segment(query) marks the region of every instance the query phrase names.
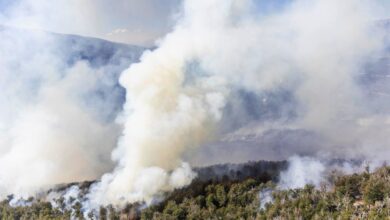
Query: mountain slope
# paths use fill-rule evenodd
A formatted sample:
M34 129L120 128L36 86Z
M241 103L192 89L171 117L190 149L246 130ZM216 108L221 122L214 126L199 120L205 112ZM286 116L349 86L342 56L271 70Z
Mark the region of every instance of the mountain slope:
M258 175L237 179L227 177L219 180L218 171L234 169L238 167L248 170L258 169L271 164L279 169L285 166L284 162L260 162L232 165L221 165L197 169L197 173L209 173L211 169L218 176L208 176L208 180L197 179L188 186L168 194L157 203L147 207L143 203L129 204L123 208L117 209L112 206L102 207L98 210L90 211L83 209L83 202L80 198L90 186L91 182L73 184L81 189L74 192L75 187L69 187L68 191L74 191L57 199L50 202L43 199L36 200L32 198L26 201L12 201L12 196L0 203L0 218L5 219L101 219L289 219L293 218L304 219L335 219L339 218L348 219L387 219L390 214L390 167L384 166L371 173L367 171L362 173L357 173L349 175L343 175L336 173L331 174L329 178L331 185L325 185L317 189L310 185L297 189L279 189L274 182L266 182L273 179L267 178L261 179ZM278 176L278 172L271 173L274 178ZM57 188L64 191L66 188Z

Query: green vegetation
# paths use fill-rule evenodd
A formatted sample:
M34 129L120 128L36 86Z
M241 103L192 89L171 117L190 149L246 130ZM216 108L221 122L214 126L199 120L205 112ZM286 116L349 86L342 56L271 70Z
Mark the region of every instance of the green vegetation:
M275 190L275 185L271 183L264 184L251 179L245 181L234 183L213 183L206 185L204 193L188 196L181 199L169 199L159 205L142 210L141 219L390 219L390 167L384 167L371 174L366 172L361 174L356 174L345 176L334 176L333 181L334 185L331 189L327 189L325 185L320 189L315 189L314 186L308 185L302 189L280 190ZM260 203L259 192L267 188L273 188L273 202L266 204L264 209L260 209Z
M325 185L320 189L316 189L312 186L308 185L301 189L277 190L272 182L263 183L263 180L248 178L244 180L230 180L226 178L219 181L206 181L196 180L187 187L173 192L161 203L141 209L142 204L130 204L121 210L115 210L112 206L102 207L94 213L87 213L87 218L96 219L98 215L103 219L162 219L166 220L183 219L322 219L390 219L390 167L383 167L372 173L365 172L360 174L346 175L332 175L333 186L328 189ZM0 219L68 219L73 218L80 219L84 218L81 212L81 204L76 202L70 209L65 209L59 198L54 208L49 202L34 202L31 206L19 207L10 207L8 199L0 203ZM264 189L272 189L273 202L261 207L259 195Z

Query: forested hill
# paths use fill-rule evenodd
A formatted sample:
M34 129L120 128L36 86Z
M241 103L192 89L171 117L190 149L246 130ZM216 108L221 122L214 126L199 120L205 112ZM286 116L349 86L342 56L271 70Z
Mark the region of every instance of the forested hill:
M285 168L287 162L253 162L242 165L233 165L244 167L240 172L245 173L256 173L252 177L243 175L239 178L227 167L232 165L221 165L201 169L199 177L188 186L166 195L165 199L147 207L143 204L128 204L124 209L116 209L112 206L102 207L94 212L84 212L79 198L72 198L71 203L63 198L50 203L42 200L35 200L31 197L31 202L24 206L12 207L9 200L1 201L0 206L0 219L133 219L389 219L390 213L390 167L383 166L374 172L367 172L350 175L342 175L334 174L330 179L332 185L318 189L308 184L304 188L298 189L282 190L277 188L275 182L270 180L277 178L279 172L268 172L267 178L258 178L257 174L264 177L266 176L255 167L274 166L274 171ZM223 178L207 179L202 180L202 172L209 173L218 173L222 170L230 170L229 173L233 174L231 180L227 174ZM91 182L87 182L77 185L86 189L90 186ZM79 196L85 191L81 190Z
M265 184L253 179L238 182L210 183L201 187L194 184L187 188L189 196L185 196L182 200L177 199L174 194L161 204L144 209L140 213L142 219L390 219L390 167L383 167L372 173L364 173L334 177L334 187L317 189L310 185L300 189L282 190L277 190L274 184L270 182ZM191 190L198 187L205 190L196 195L191 194Z

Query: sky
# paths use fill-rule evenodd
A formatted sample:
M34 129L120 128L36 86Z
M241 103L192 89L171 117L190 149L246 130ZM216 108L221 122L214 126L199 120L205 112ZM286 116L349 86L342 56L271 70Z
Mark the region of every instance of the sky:
M59 33L74 34L101 38L113 41L141 45L149 45L155 40L170 30L169 28L173 26L175 13L180 8L180 0L114 0L58 0L54 1L46 0L0 0L0 24L10 26L42 30Z
M112 41L147 46L151 46L155 41L163 36L171 30L180 10L182 0L76 0L58 0L54 1L46 0L0 0L0 24L10 26L42 30L59 33L74 34L100 38ZM257 0L256 10L259 14L264 13L272 13L287 7L292 0ZM373 0L378 2L379 13L377 19L390 18L390 0Z

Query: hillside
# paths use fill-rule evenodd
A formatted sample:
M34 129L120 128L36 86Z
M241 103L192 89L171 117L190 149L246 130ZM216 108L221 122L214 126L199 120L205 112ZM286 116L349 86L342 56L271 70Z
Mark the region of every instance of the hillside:
M265 184L252 179L235 183L211 183L204 187L204 192L196 195L185 196L184 200L169 199L159 206L153 206L146 209L142 210L141 215L142 219L387 219L390 215L390 167L383 167L372 173L364 173L345 176L333 176L334 186L327 188L316 189L310 185L300 189L282 190L276 189L274 184L270 183Z
M390 214L390 167L383 166L374 172L364 172L359 174L343 175L333 173L329 178L331 184L319 188L309 185L299 189L280 190L276 184L279 171L285 168L286 162L252 162L247 164L235 165L230 169L231 165L221 165L197 169L200 176L188 186L170 193L161 201L149 206L142 204L128 204L125 208L116 209L111 206L103 207L94 212L85 212L82 206L82 199L64 196L55 201L50 202L43 200L31 198L21 206L12 205L12 196L0 203L0 219L7 219L107 219L290 219L294 218L299 219L386 219ZM81 197L85 194L92 182L77 183L57 188L58 191L68 189L72 186L78 186L80 190L76 196ZM219 175L203 179L205 173L209 175L219 173L226 177L221 179ZM274 167L273 171L262 172L262 167ZM239 179L236 175L238 171L244 174Z
M61 184L48 191L38 194L36 198L18 199L12 195L8 196L8 199L1 202L0 213L0 219L8 217L12 219L45 219L68 219L71 217L87 217L88 214L96 216L101 216L103 212L114 214L118 214L130 209L140 217L140 211L146 207L144 203L134 204L130 204L123 209L116 210L112 206L104 207L98 212L95 210L85 210L89 206L84 202L88 201L87 195L95 181L87 181L78 183ZM185 197L195 197L206 193L206 189L209 185L220 184L229 186L235 183L242 183L246 181L254 181L257 183L265 183L269 181L277 182L279 177L279 173L287 168L287 162L258 161L239 164L221 164L205 167L194 168L197 176L190 185L182 189L178 189L172 193L166 194L164 198L157 198L153 203L160 207L165 206L166 202L172 200L182 202Z

